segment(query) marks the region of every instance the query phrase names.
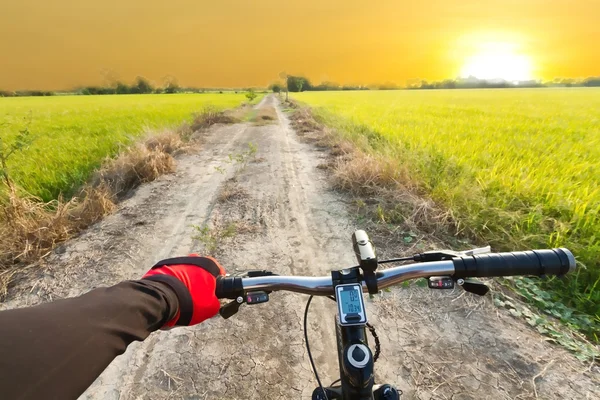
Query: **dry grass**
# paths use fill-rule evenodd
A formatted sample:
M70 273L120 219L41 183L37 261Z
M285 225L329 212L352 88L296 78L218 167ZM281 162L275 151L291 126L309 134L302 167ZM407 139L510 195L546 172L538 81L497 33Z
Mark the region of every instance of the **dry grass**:
M223 186L217 197L218 202L223 203L243 198L247 196L246 190L239 185L235 179L229 179Z
M273 123L278 120L277 112L275 108L271 106L265 106L267 107L262 107L256 110L256 112L252 116L251 121L256 125L264 125Z
M315 121L310 111L310 109L306 108L300 108L293 113L291 118L292 126L297 133L301 134L311 132L323 132L324 128L322 125Z
M175 151L175 148L165 147L157 143L155 138L151 138L148 142L135 145L120 155L115 159L109 159L103 165L93 176L91 186L94 187L105 186L111 194L117 198L121 198L127 194L127 192L145 182L153 181L161 175L175 171L175 161L171 155L167 150ZM164 146L172 146L174 143L169 140Z
M407 169L398 169L398 164L392 159L383 155L375 155L364 152L332 130L324 126L314 119L309 108L297 108L291 116L292 126L303 140L329 148L331 157L327 163L318 165L318 168L332 171L335 186L350 193L360 200L360 212L379 222L397 224L409 231L421 231L435 235L447 236L455 225L451 215L439 207L431 200L420 194Z
M9 187L4 183L6 189L1 210L0 225L0 261L3 265L8 266L21 262L29 262L50 249L57 243L63 241L73 233L73 227L69 220L69 210L73 203L59 200L46 203L35 197L18 193L14 186Z
M171 156L187 150L191 145L182 138L187 129L175 131L165 131L159 134L150 136L143 142L133 145L114 159L106 159L100 168L78 195L68 201L60 199L45 203L40 199L19 189L11 182L2 182L0 205L0 297L6 294L8 285L17 274L23 273L25 266L40 260L58 245L115 210L117 202L134 188L145 182L153 181L161 175L175 171L175 159Z
M211 107L207 107L202 111L195 116L194 120L191 125L191 129L193 132L200 131L204 130L215 124L227 124L239 122L239 120L235 111L230 112L220 111Z

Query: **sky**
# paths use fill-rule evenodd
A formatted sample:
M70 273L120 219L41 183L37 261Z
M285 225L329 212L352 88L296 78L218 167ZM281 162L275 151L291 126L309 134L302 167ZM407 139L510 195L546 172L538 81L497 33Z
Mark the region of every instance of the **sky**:
M542 79L600 75L600 0L302 0L17 0L0 0L0 90L33 89L54 90L118 80L129 82L141 74L159 85L167 75L175 76L182 85L202 87L230 87L265 86L276 80L281 72L306 75L313 82L332 81L344 84L405 83L417 79L438 80L456 77L471 71L483 73L499 60L518 70L514 75Z

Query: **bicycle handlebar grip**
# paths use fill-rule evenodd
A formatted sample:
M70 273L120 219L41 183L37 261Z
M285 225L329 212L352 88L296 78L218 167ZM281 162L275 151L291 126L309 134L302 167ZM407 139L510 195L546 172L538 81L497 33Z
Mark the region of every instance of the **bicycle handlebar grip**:
M243 295L243 289L242 278L238 277L226 277L218 276L216 283L215 294L218 299L236 299L238 296Z
M456 278L514 276L521 275L530 276L557 275L561 276L566 274L575 270L576 266L576 262L572 253L567 248L557 248L553 249L537 250L518 252L495 253L479 255L458 257L452 259L454 265Z

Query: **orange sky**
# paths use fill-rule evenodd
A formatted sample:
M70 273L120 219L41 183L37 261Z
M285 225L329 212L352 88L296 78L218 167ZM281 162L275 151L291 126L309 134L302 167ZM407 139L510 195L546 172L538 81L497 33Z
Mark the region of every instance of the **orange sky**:
M558 76L581 77L600 74L600 0L378 0L374 1L340 0L72 0L0 0L0 89L62 89L84 84L101 84L106 69L123 81L132 81L138 74L160 83L164 75L175 75L182 84L193 86L231 87L269 84L282 71L305 74L314 82L329 80L344 83L372 83L395 82L402 84L413 78L437 79L452 78L458 75L466 60L485 41L511 43L532 60L535 77L548 79Z

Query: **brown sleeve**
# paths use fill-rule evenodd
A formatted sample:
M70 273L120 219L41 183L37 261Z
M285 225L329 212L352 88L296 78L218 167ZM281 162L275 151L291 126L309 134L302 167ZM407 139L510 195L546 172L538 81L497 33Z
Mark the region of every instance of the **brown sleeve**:
M7 399L75 399L87 389L115 357L123 353L133 340L141 341L175 316L178 307L177 296L165 283L142 280L123 282L112 287L96 289L79 297L61 300L33 307L0 312L0 397Z

